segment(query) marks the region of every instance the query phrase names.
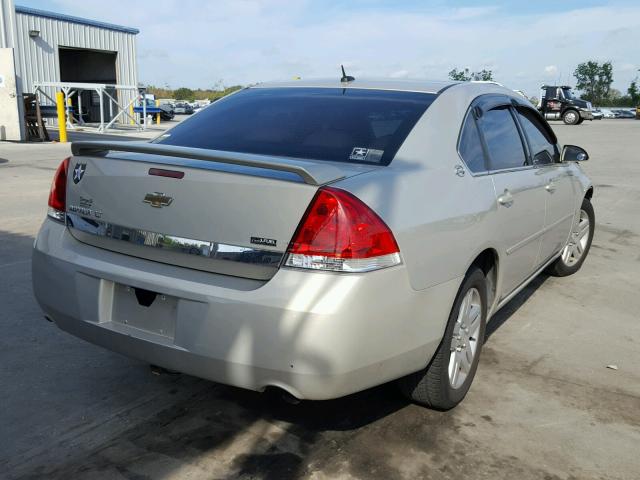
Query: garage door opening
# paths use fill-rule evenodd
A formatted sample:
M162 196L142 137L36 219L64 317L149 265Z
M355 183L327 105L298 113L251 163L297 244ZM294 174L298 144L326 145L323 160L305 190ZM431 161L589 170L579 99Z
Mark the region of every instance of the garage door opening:
M113 84L117 84L116 64L117 52L67 48L59 47L60 78L62 82ZM81 91L82 101L82 117L85 122L100 122L100 99L98 93L93 91ZM103 114L106 121L110 120L114 114L113 109L107 108ZM75 95L72 99L73 107L77 114L78 101ZM116 99L117 94L115 89L107 89L107 93ZM103 100L105 105L110 104L106 94Z

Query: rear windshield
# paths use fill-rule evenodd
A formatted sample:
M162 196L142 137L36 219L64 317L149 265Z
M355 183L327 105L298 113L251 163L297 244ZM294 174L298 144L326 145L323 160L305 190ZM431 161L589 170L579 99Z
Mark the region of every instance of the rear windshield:
M435 98L436 94L381 90L295 87L291 88L250 88L234 94L211 105L175 127L155 141L162 144L247 153L331 161L388 165L415 124Z

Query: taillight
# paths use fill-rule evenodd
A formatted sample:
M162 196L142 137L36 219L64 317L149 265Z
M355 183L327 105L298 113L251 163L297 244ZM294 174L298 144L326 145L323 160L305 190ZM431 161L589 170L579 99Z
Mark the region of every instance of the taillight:
M364 272L401 264L399 249L394 237L388 226L366 205L356 197L345 191L329 187L319 189L306 212L295 234L289 247L285 265L292 267L345 272Z
M54 175L50 191L48 202L48 216L58 221L65 222L66 200L66 189L68 168L70 158L66 158L61 162Z

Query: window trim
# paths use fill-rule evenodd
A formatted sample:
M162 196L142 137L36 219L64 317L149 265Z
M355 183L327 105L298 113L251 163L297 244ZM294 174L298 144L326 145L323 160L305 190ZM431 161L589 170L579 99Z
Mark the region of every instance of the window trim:
M557 162L539 165L533 165L531 154L531 150L528 138L518 118L517 108L523 108L536 113L540 119L543 126L555 141L554 145L559 149L557 137L549 125L536 109L526 103L521 99L502 94L491 93L479 95L471 101L460 125L456 147L456 153L472 177L522 171L531 169L546 168L553 166L562 166L563 162ZM501 106L507 106L516 124L527 160L527 165L517 167L494 170L490 168L490 156L483 133L478 124L474 109L479 107L483 112ZM473 116L473 121L477 129L481 142L483 153L485 170L476 172L471 170L460 152L460 145L463 129L469 115Z
M459 129L456 151L459 158L472 176L481 176L489 174L487 149L481 134L474 111L476 107L473 102L468 108ZM471 169L460 151L460 147L462 138L462 134L466 124L467 120L470 117L480 140L482 151L484 169L476 172Z

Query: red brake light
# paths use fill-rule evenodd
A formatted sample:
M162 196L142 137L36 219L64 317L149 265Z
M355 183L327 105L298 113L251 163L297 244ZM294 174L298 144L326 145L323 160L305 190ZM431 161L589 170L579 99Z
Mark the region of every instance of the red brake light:
M289 247L286 265L296 267L340 271L367 271L394 265L400 263L399 249L394 237L388 226L366 205L356 197L345 191L329 187L323 187L318 191L300 224Z
M64 221L65 217L66 203L66 189L68 168L70 158L66 158L61 162L54 175L50 191L48 202L48 214L50 217L59 221Z

